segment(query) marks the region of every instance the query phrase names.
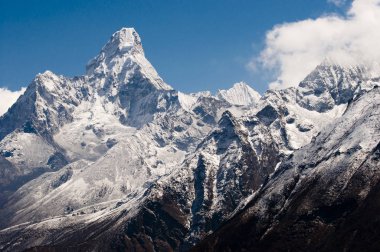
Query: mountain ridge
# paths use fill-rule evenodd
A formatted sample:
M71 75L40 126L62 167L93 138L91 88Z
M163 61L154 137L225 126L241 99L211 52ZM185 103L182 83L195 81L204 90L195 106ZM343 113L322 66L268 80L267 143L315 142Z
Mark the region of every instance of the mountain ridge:
M380 94L379 88L375 89L363 94L355 99L346 112L335 125L330 125L321 132L312 143L297 152L280 166L269 181L261 188L247 206L226 223L222 228L195 247L193 251L227 251L231 249L243 250L253 246L259 251L283 249L290 250L299 250L300 246L312 251L321 250L326 251L346 249L359 250L371 250L378 246L372 235L377 229L370 230L362 227L363 223L354 219L360 214L360 210L373 212L378 207L378 203L371 195L377 193L379 156L379 129L375 126L378 121L379 99L375 98ZM335 139L340 139L338 146ZM349 235L350 239L345 238L344 235ZM352 137L356 134L361 137Z
M244 83L235 84L231 89L219 91L215 96L208 92L185 94L174 90L161 79L144 55L140 37L134 29L124 28L112 35L97 57L89 62L87 75L71 78L56 75L48 71L37 76L27 90L0 120L0 162L8 165L0 173L8 188L1 196L4 205L0 210L0 250L11 251L32 248L61 248L68 246L73 249L102 250L187 250L223 225L232 215L250 207L252 197L282 174L286 162L318 140L326 126L340 122L362 97L376 89L378 80L367 76L364 70L321 64L298 86L281 90L268 90L262 96Z

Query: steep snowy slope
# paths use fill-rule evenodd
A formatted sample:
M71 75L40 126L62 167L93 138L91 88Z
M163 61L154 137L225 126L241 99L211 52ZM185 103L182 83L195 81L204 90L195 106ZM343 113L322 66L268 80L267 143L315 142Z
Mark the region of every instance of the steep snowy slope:
M247 106L254 105L260 100L261 96L260 94L245 83L244 82L234 83L233 87L227 90L219 90L217 94L217 97L222 100L224 100L230 103L230 104Z
M83 170L83 165L74 167L70 165L59 172L53 173L35 180L35 185L30 183L19 189L9 207L11 215L15 209L23 209L12 219L14 224L46 218L50 210L61 215L45 221L46 225L22 225L3 232L5 237L19 231L20 226L24 230L17 235L17 239L24 239L22 245L3 247L9 249L17 249L35 244L36 235L45 241L41 244L48 245L59 224L62 233L70 232L73 225L82 227L84 221L96 225L99 213L111 223L113 233L109 239L109 233L98 234L96 241L88 240L88 248L99 249L112 243L119 249L131 249L156 247L163 249L183 249L188 248L210 231L214 230L238 205L264 182L268 174L272 172L279 161L278 150L265 126L256 118L235 118L227 110L219 121L218 126L198 146L194 153L184 159L183 154L177 150L178 159L183 161L181 165L156 181L147 181L144 187L126 185L123 194L114 186L120 184L116 181L107 182L108 178L101 176L93 176L97 170L107 170L107 174L116 174L110 167L93 165ZM135 178L126 173L122 174L121 178L143 184L143 177L149 178L150 174L144 174L144 170L138 170L139 164L131 164L129 160L136 155L148 155L140 148L130 156L123 158L120 164L114 160L109 163L127 167L133 167ZM167 157L154 155L154 160L160 160L167 172L170 167L164 159L169 158L172 163L176 165L175 154L168 152L163 152ZM54 240L58 244L63 245L73 243L71 235ZM82 236L85 241L88 232L78 228L72 236ZM98 182L103 186L104 195L96 195ZM90 198L92 203L78 208L79 203ZM120 146L126 156L129 152L127 146ZM107 201L102 204L93 200L100 200L107 196ZM85 179L86 171L92 174L91 179ZM66 200L70 204L66 209L61 202ZM74 222L72 215L76 216L79 212L80 216ZM75 196L78 191L86 192ZM115 214L119 221L114 223ZM45 195L45 199L37 200ZM29 188L36 188L32 192ZM43 230L50 230L45 234ZM37 202L31 206L31 202ZM120 206L117 210L114 206Z
M21 187L15 194L9 197L8 203L1 212L6 218L2 218L2 225L7 226L21 223L25 221L36 221L69 213L71 209L88 209L80 211L96 211L105 202L116 201L146 189L151 182L171 172L184 158L185 152L194 149L199 141L203 138L219 118L224 108L231 105L222 103L218 106L212 106L208 103L219 102L215 98L211 98L201 104L198 101L196 112L183 108L177 93L162 81L144 56L139 37L134 30L124 28L114 34L98 56L91 63L86 76L80 78L66 79L47 72L42 75L38 75L25 94L1 120L4 125L11 125L14 131L6 136L0 143L2 155L16 167L12 176L7 175L8 179L29 175L31 179L46 171L56 170L69 163L63 170L69 170L74 161L77 169L72 171L64 186L53 186L56 176L61 177L61 171L42 176ZM12 124L12 120L18 116L18 108L25 105L24 100L33 100L30 111L31 123L27 124L28 129L18 127L18 124ZM59 111L62 106L64 111L62 119ZM57 156L62 158L65 162L58 162ZM23 184L18 182L16 189ZM206 118L202 112L208 113ZM60 167L52 166L59 163Z
M276 169L283 170L279 165L296 151L311 142L326 125L341 117L347 107L354 106L352 100L378 85L376 79L369 79L364 72L322 64L296 88L267 91L262 97L244 83L236 84L230 89L220 91L216 97L207 92L185 94L174 90L161 79L145 57L140 38L134 29L124 28L114 34L94 59L89 62L86 75L69 79L49 72L38 75L18 101L0 120L0 180L4 182L0 214L0 250L15 251L38 246L57 249L64 248L92 250L122 249L127 250L186 250L219 227L231 214L239 210L252 196Z
M129 82L129 85L134 85L147 84L140 82L132 83L131 80L137 77L148 80L150 85L151 85L156 89L168 90L173 89L165 83L164 83L148 60L145 57L140 37L136 31L132 28L122 28L122 29L114 33L109 41L102 49L99 55L97 56L88 63L87 68L86 75L99 79L97 85L98 86L104 87L112 82L119 84L125 84Z
M322 130L315 140L310 144L296 152L280 166L269 181L259 190L254 198L243 211L238 214L219 230L204 241L194 250L205 251L213 251L246 250L254 247L257 251L288 250L295 251L301 250L316 251L336 251L349 249L355 251L370 251L380 246L377 236L380 232L378 226L379 221L376 214L379 210L379 196L380 168L380 126L380 91L378 87L367 93L362 94L351 103L342 117Z
M42 74L38 74L28 87L24 94L18 100L0 119L0 140L10 133L16 130L20 130L29 133L37 133L48 140L50 135L57 132L58 128L65 123L71 121L71 113L74 109L82 100L86 99L86 94L82 90L85 78L80 77L69 79L62 76L58 76L49 71L47 71Z
M299 84L299 88L297 90L297 103L306 109L322 112L332 109L336 105L345 104L352 98L356 89L364 82L371 78L369 72L364 66L341 66L336 64L330 60L327 60L321 64L313 71Z
M28 87L26 91L4 116L0 117L0 153L19 170L12 175L16 189L21 185L17 181L29 181L20 177L33 178L46 171L56 170L73 161L80 159L93 161L105 154L109 147L118 141L113 137L123 130L123 125L142 126L153 120L153 114L165 110L179 102L173 97L169 86L163 82L149 62L145 59L139 36L133 29L124 28L114 34L95 59L90 62L86 76L69 79L62 76L58 76L48 71L37 76Z
M73 120L71 114L81 101L86 99L86 95L82 91L84 78L79 78L69 79L62 76L57 76L47 70L45 73L37 75L25 92L11 108L0 119L0 154L13 164L16 168L13 173L11 181L11 188L16 189L24 183L46 171L57 170L68 163L65 153L54 141L52 136L59 131L59 127Z
M46 198L35 205L40 206L25 207L39 198L33 199L29 202L24 200L31 197L22 196L36 186L27 185L14 196L15 201L9 204L24 209L13 219L15 224L28 220L46 218L49 211L43 210L54 201L52 216L41 224L17 226L3 232L4 240L9 240L16 231L16 239L24 240L22 244L12 241L18 246L4 247L10 249L29 247L35 245L50 245L54 237L56 246L84 246L88 249L106 249L110 246L121 249L154 248L163 250L172 249L187 249L205 235L214 230L248 197L267 179L267 175L272 173L283 156L280 151L268 125L270 116L265 113L256 113L259 115L239 118L234 118L230 112L225 112L219 122L218 127L214 130L200 143L195 152L184 159L180 169L174 169L157 181L152 180L142 188L137 186L133 192L123 194L119 192L114 185L120 185L117 181L107 182L99 175L84 180L93 190L82 188L87 194L79 195L78 202L73 193L81 187L75 186L77 180L74 172L64 172L54 175L54 179L46 177L36 181L39 186L43 180L50 183L35 191L31 191L29 195L44 195L46 188L50 191ZM99 227L107 226L107 231L96 232L96 236L87 229L94 226ZM72 237L80 237L86 244L76 245ZM101 170L106 170L110 174L115 174L111 169L101 166ZM135 163L133 170L140 174L144 170L139 170ZM172 161L175 157L168 152L164 152ZM148 155L141 149L134 154ZM126 174L121 178L137 179ZM99 176L103 182L96 186ZM92 176L94 167L87 170ZM85 206L86 199L93 203ZM122 147L125 153L129 152L127 147ZM79 181L83 181L83 175L79 175ZM57 188L50 186L65 184ZM52 218L56 212L62 214ZM41 241L36 243L37 237L41 237ZM154 155L153 160L157 161L158 157ZM165 162L162 167L169 167ZM20 201L16 198L21 194ZM114 164L115 160L107 164ZM71 230L74 225L76 231ZM138 183L143 183L140 178Z
M274 171L275 167L280 159L277 147L265 126L256 118L234 118L232 114L227 111L223 115L219 122L218 127L209 134L199 145L196 151L185 159L180 169L176 170L169 176L158 181L156 185L150 190L148 199L151 204L140 210L139 214L125 224L121 248L153 247L170 248L170 250L186 250L194 243L200 240L204 235L213 230L234 211L241 201L253 193L265 180L270 173ZM152 227L152 220L143 218L149 212L154 212L153 222L162 223L162 227ZM155 213L156 208L162 209ZM171 239L177 242L171 243Z
M174 214L166 213L156 214L154 218L157 222L166 224L159 234L165 233L163 242L154 232L150 233L142 231L151 225L140 218L130 221L135 228L125 233L128 238L127 247L132 248L138 244L138 238L143 232L144 236L144 244L149 244L153 247L163 243L172 249L186 249L192 244L214 230L232 213L259 187L276 168L280 161L294 150L310 142L320 129L343 114L347 104L334 107L331 111L321 113L303 108L296 103L295 89L277 91L268 91L261 102L257 104L257 108L247 112L244 116L235 117L229 112L225 112L219 123L219 128L212 132L199 146L193 155L189 156L184 162L183 170L175 171L169 178L169 182L162 182L156 194L161 196L153 199L154 207L160 206L164 208L163 202L176 210ZM176 235L178 230L182 230L180 235L185 237L184 244ZM178 240L175 245L166 242L172 239ZM163 232L167 229L174 232ZM139 229L136 222L141 226Z
M309 143L314 136L328 123L341 116L346 108L347 104L336 105L330 110L322 112L318 112L312 109L310 110L298 105L296 95L299 88L290 88L282 90L268 90L264 95L259 108L264 108L258 112L258 116L264 120L270 128L273 136L281 147L281 149L285 154L289 154L293 151Z

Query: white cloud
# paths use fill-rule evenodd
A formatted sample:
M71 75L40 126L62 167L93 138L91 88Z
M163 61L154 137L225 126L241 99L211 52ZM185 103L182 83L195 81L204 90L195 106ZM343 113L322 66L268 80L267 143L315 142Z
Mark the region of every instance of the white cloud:
M380 62L380 0L354 0L347 12L344 16L339 16L335 14L324 15L316 19L311 19L278 25L267 33L265 43L265 47L258 57L254 58L248 65L253 70L258 65L266 70L273 71L275 81L269 85L272 88L282 88L296 85L319 64L325 59L329 58L340 64L364 64L371 65L375 62Z
M18 91L13 91L9 90L6 88L0 88L0 116L4 114L16 101L20 95L22 95L25 91L27 89L23 88L22 88Z

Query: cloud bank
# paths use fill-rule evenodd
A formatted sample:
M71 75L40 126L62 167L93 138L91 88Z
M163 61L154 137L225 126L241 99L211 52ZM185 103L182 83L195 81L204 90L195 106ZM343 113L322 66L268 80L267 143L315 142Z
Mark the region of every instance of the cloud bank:
M5 88L0 88L0 116L7 112L8 109L15 103L19 96L23 94L25 92L26 88L22 88L18 91L12 91Z
M324 15L316 19L309 19L301 21L281 24L276 26L266 34L265 47L258 57L255 58L247 65L253 70L259 66L265 70L269 70L275 73L274 82L270 83L270 88L285 88L291 86L295 86L322 61L327 58L339 64L348 65L364 64L368 66L375 66L374 62L380 62L380 0L354 0L346 13L342 16L335 14ZM342 1L333 1L338 4Z

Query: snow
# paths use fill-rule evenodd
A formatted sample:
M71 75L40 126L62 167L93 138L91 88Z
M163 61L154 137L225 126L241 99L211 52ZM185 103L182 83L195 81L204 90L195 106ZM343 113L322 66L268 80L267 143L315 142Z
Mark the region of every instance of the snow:
M55 90L57 88L56 83L58 83L60 82L60 78L52 72L48 70L41 74L38 74L36 78L37 78L38 82L43 83L44 87L49 91L51 92Z
M345 190L348 183L352 182L352 177L360 169L365 169L363 174L368 174L368 177L359 175L362 182L363 189L360 193L363 198L371 184L364 181L371 178L371 169L362 166L379 142L380 136L379 125L380 91L375 89L366 93L348 107L346 112L339 118L329 123L321 129L320 133L312 143L295 152L292 158L286 161L277 169L282 171L275 173L269 181L260 192L261 196L257 201L254 206L247 210L247 214L255 213L258 218L265 218L268 214L268 203L270 198L277 198L277 207L275 208L278 213L284 213L289 205L293 204L295 198L298 206L300 198L299 194L305 191L305 185L310 195L315 195L315 189L321 197L316 199L325 205L330 203L347 193ZM303 208L310 209L316 206L314 200L306 195L306 201L304 198ZM291 192L284 193L294 181L298 181ZM310 181L318 181L318 183L310 183ZM291 195L285 199L285 195ZM296 180L297 176L300 180Z
M180 92L178 92L178 95L179 101L182 107L187 111L191 111L194 104L197 102L198 98L197 96L188 95L184 93Z
M47 167L47 163L50 156L54 154L54 148L41 137L31 133L17 132L13 132L3 139L0 143L0 150L12 153L12 156L6 158L18 167L22 168L23 173L26 175L33 171L34 168Z
M297 119L295 123L285 125L289 138L290 145L295 149L298 149L307 144L311 141L312 137L316 135L324 126L333 121L337 118L341 116L344 112L347 106L346 104L339 105L328 111L320 113L315 111L308 110L302 107L297 104L288 104L287 106L289 110L293 113ZM298 125L311 125L312 127L309 132L300 132Z
M256 104L260 99L261 95L247 84L243 82L239 82L234 84L233 87L227 90L219 90L217 94L217 97L230 103L230 104L237 105L248 106Z
M105 77L110 76L118 82L121 83L127 83L130 78L137 72L141 73L145 77L149 79L154 88L161 90L171 90L172 88L161 79L154 68L145 57L140 38L136 31L132 28L122 28L120 31L116 32L102 49L98 56L93 59L88 63L86 75L93 76L100 79L95 82L104 84L106 80Z
M61 128L58 134L54 135L54 139L56 143L68 152L69 157L73 160L82 159L91 160L95 160L103 155L108 150L107 143L107 139L120 139L127 138L137 131L134 128L122 125L117 117L112 113L115 108L112 103L108 103L101 97L96 95L92 101L86 101L79 105L73 114L74 119L72 123L68 123ZM77 140L81 138L81 142Z
M140 38L134 29L124 28L114 34L101 51L88 65L86 76L71 79L56 75L49 71L37 76L32 85L39 85L35 103L37 120L51 136L50 142L38 134L23 132L19 127L0 141L0 150L14 153L6 159L26 173L37 167L45 167L50 156L59 150L64 154L70 163L56 171L45 173L24 185L14 193L12 205L7 209L12 215L11 223L17 231L19 223L25 223L26 229L41 230L94 222L112 217L124 210L128 210L130 215L138 213L138 208L151 197L159 198L166 194L163 188L170 187L184 199L186 210L190 209L195 196L194 173L201 157L205 165L205 176L211 193L203 196L212 200L208 214L224 212L227 192L241 185L239 180L250 167L243 159L248 148L259 163L272 158L264 155L269 146L274 146L270 151L289 155L294 152L298 161L309 160L309 156L302 156L297 149L312 148L309 144L323 130L329 129L335 137L330 139L328 134L318 137L321 145L330 146L334 152L348 153L356 148L369 152L379 137L374 125L378 122L375 114L366 118L362 116L376 109L373 100L379 101L378 95L373 94L367 101L363 98L357 102L356 110L350 113L347 103L335 103L329 93L301 96L317 84L310 79L309 86L267 92L263 97L244 82L237 83L227 90L219 90L215 98L208 91L189 94L175 91L161 79L156 71L145 57ZM319 77L327 79L325 84L330 87L339 82L339 70L333 67L319 73ZM269 105L272 109L267 116L274 118L268 125L257 114ZM353 133L348 130L355 122L373 126L371 130L358 126ZM302 101L309 101L308 105L319 104L333 106L323 110L306 106ZM375 86L376 80L366 80L363 90L370 90ZM240 210L255 194L241 199ZM186 217L188 228L192 225L190 212ZM274 166L275 171L282 168L282 160ZM273 193L282 193L279 186L271 189ZM344 88L351 88L351 83L340 85ZM331 146L338 142L340 146L335 149ZM326 156L332 153L317 153ZM29 92L35 91L30 87Z

